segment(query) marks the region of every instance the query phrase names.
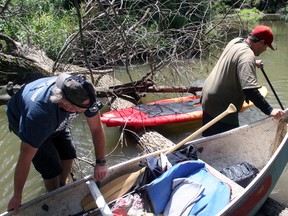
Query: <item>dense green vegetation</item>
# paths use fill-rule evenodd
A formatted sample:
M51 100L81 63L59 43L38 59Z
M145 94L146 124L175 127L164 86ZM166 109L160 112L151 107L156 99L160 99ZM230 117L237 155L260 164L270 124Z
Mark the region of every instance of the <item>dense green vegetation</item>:
M278 12L285 13L285 9L286 1L279 1L275 0L265 1L261 0L235 1L230 0L212 1L191 0L185 1L174 0L166 1L157 1L161 3L159 4L153 1L120 1L116 0L112 8L111 2L105 1L97 1L97 7L89 5L85 5L80 2L81 6L82 25L92 23L85 28L91 31L101 31L95 34L101 35L101 32L112 38L120 35L110 35L112 33L108 31L118 25L118 30L122 31L122 40L130 40L121 48L125 51L125 46L133 46L136 50L149 48L155 51L155 44L159 47L161 55L170 52L168 46L172 45L170 41L185 37L177 47L177 51L182 52L191 48L191 41L196 39L202 41L205 39L206 43L211 43L211 37L219 36L221 29L213 27L213 32L211 27L222 21L227 22L227 15L236 14L238 19L240 17L246 21L252 22L260 17L248 16L252 14L274 13ZM53 59L57 57L59 52L63 47L69 37L77 32L79 28L78 24L79 20L73 0L5 0L0 0L0 4L1 8L0 33L5 34L20 42L35 45L41 48ZM137 24L145 14L147 8L150 8L149 19L144 20L134 31L138 33L129 35L123 32ZM138 35L148 34L141 42ZM204 30L201 34L196 30L200 28ZM104 14L106 14L105 18L99 19ZM93 19L97 20L97 24L93 23ZM104 44L98 45L103 48ZM98 18L93 17L94 13ZM204 36L204 32L209 34ZM107 57L103 56L102 60ZM108 17L107 11L110 13ZM89 6L93 12L91 12Z
M244 1L226 0L221 1L226 5L231 6L233 6L233 8L256 8L256 9L265 13L278 13L281 8L285 8L287 5L287 1L285 0L250 0Z
M10 8L1 13L2 18L0 21L0 32L9 36L15 40L21 42L35 45L46 51L49 56L55 57L69 35L77 30L77 18L75 15L75 10L72 8L67 6L68 2L59 0L52 1L42 0L26 0L24 1L12 0L7 7ZM4 5L4 1L0 1L0 5Z

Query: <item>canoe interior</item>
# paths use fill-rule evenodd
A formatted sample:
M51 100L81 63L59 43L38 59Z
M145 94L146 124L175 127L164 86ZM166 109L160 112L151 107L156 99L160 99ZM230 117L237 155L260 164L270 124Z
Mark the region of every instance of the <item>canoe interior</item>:
M277 148L278 143L277 142L277 131L278 122L268 119L265 121L257 122L256 125L252 125L244 127L240 130L235 129L225 133L225 136L222 135L220 136L217 135L209 138L205 138L198 140L194 143L195 147L203 149L201 153L198 153L198 157L218 170L242 162L247 162L254 165L260 170L262 169L270 158L273 153L273 150Z
M260 170L263 168L279 145L286 133L287 129L287 116L280 122L276 121L269 117L250 125L246 125L236 129L220 134L209 137L198 139L188 143L193 144L197 149L201 149L201 152L198 152L198 157L213 167L217 170L242 162L247 162L252 164ZM146 155L114 166L110 168L110 172L109 174L103 183L104 184L119 176L126 174L134 170L139 169L138 162L145 159ZM155 152L149 155L158 155L160 151Z
M287 115L283 120L279 122L271 118L267 118L250 125L246 125L230 131L207 138L201 138L191 142L197 148L203 150L197 154L199 158L209 164L214 171L220 170L223 168L242 162L247 162L254 165L260 170L265 166L282 140L287 131ZM41 196L31 201L24 204L21 208L20 215L26 216L41 215L55 215L53 216L75 215L83 211L81 204L83 198L90 194L89 190L85 182L92 178L92 176L88 176L82 179L65 186L54 191ZM109 168L109 174L101 184L104 185L111 180L127 173L133 172L139 169L138 162L145 161L145 155ZM234 195L241 193L242 188L236 185ZM10 212L1 214L1 216L13 215ZM152 155L158 155L160 151L149 154Z

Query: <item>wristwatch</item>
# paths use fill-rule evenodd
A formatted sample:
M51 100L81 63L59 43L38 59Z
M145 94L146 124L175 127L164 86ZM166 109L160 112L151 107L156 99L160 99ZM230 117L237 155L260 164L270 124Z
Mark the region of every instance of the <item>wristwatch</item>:
M102 165L102 166L106 165L106 160L104 159L96 159L96 164Z

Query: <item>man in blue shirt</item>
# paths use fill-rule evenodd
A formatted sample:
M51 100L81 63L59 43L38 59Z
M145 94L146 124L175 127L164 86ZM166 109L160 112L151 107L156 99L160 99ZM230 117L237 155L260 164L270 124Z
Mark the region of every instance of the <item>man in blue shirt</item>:
M14 209L14 213L17 213L21 202L23 189L29 173L31 161L35 168L42 176L47 191L51 191L65 184L67 177L71 170L73 159L76 158L76 151L71 138L70 127L72 120L76 118L79 113L84 112L85 117L90 129L92 137L95 153L96 163L94 171L94 176L96 180L100 180L105 177L107 170L105 158L105 140L103 128L100 119L99 111L101 104L96 98L95 89L92 83L86 79L84 75L70 75L63 73L57 77L42 78L27 84L20 89L10 100L7 105L7 114L10 130L14 132L21 140L20 152L14 175L14 193L8 205L8 210Z

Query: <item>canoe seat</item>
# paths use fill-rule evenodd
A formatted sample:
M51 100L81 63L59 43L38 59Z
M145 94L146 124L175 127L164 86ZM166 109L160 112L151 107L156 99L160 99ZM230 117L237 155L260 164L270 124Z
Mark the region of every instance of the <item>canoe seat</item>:
M112 212L105 200L99 189L94 180L90 180L86 182L87 186L88 186L91 193L93 197L96 204L101 212L103 216L113 216Z
M220 180L224 182L230 186L232 191L230 192L232 192L231 196L231 200L232 200L240 193L244 190L244 188L224 175L214 168L205 162L205 165L208 171L209 169L210 173Z

